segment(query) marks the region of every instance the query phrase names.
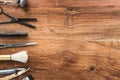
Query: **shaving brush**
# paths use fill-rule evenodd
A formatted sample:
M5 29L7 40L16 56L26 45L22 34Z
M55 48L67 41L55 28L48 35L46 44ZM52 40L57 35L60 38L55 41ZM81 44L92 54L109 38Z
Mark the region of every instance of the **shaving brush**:
M27 51L23 51L9 55L0 55L0 61L8 61L6 60L10 61L8 60L15 61L23 63L27 63L28 59L28 56Z

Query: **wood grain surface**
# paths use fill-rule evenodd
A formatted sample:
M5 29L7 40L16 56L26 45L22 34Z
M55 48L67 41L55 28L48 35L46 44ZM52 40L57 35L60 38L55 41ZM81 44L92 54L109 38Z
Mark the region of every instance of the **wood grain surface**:
M31 22L31 24L36 25L37 29L36 30L28 28L24 26L14 23L16 24L10 24L0 25L0 32L9 31L24 31L29 33L29 37L25 38L15 38L17 37L12 38L8 37L4 38L0 38L0 43L6 43L29 42L38 42L38 45L31 46L27 47L16 48L6 49L2 49L0 50L0 54L10 54L15 53L19 51L26 50L29 52L29 61L27 64L23 64L15 62L0 62L0 69L5 69L24 66L29 66L35 70L28 72L28 73L32 74L35 79L36 80L120 80L120 24L120 0L28 0L27 8L23 9L13 6L1 6L3 7L5 12L10 14L16 17L26 18L27 17L33 17L38 19L38 22ZM0 21L7 20L9 19L4 16L5 15L0 15ZM21 76L15 80L21 80L25 75Z

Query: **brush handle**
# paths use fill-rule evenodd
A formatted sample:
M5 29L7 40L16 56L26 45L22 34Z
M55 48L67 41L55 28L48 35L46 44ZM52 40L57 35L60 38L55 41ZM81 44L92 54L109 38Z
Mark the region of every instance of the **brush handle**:
M2 61L11 60L11 56L9 55L0 55L0 61Z

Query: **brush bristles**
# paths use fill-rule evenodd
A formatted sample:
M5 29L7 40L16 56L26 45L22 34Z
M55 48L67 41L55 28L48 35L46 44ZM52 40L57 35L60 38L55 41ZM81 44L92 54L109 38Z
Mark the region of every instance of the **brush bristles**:
M28 59L28 56L27 51L22 51L11 55L11 59L12 61L16 61L24 63L27 63Z

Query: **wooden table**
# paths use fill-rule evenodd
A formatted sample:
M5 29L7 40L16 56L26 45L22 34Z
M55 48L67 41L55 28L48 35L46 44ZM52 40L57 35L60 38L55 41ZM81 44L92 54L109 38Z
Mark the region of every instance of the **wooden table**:
M24 9L18 8L20 7L10 6L3 6L4 10L8 13L15 16L16 17L33 17L38 19L38 22L32 22L31 24L35 25L37 26L37 30L31 29L21 25L17 24L0 25L0 32L7 31L24 31L29 33L29 37L25 38L0 38L0 43L6 43L29 42L38 42L39 44L37 45L26 47L17 48L5 49L0 50L0 54L10 54L18 52L23 50L27 50L29 54L29 60L27 64L23 64L15 62L0 62L0 69L5 69L24 66L31 66L29 67L36 69L33 71L28 72L31 73L35 79L36 80L119 80L120 78L120 22L120 0L29 0L28 2L28 6ZM7 19L4 15L0 15L1 21ZM21 79L24 75L23 76L18 79L21 80Z

